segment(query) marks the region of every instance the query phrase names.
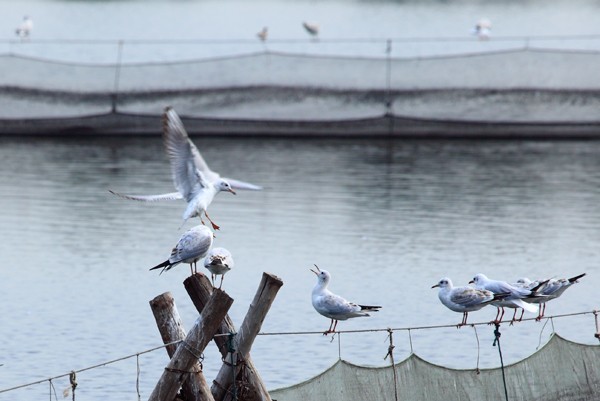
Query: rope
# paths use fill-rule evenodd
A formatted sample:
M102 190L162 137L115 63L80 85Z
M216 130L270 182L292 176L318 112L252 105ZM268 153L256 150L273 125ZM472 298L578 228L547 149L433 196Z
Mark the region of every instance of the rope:
M140 372L141 374L139 359L139 354L137 354L136 357L136 365L137 369L136 380L136 389L138 400L139 401L141 401L140 386Z
M31 386L40 384L49 381L51 390L55 392L52 381L64 377L70 377L71 375L102 367L129 359L134 357L138 358L141 355L159 350L171 345L175 345L185 341L178 340L139 352L79 369L62 374L4 389L0 389L0 394ZM456 324L449 324L447 325L437 325L410 327L352 330L336 331L337 334L346 333L389 332L389 330L396 331L408 331L411 353L413 352L413 347L411 333L412 330L425 330L447 328L455 328ZM552 316L547 318L553 323L552 319L586 315L590 314L595 316L595 321L596 333L593 335L600 340L600 328L598 318L598 310L564 314ZM322 331L297 331L295 332L270 332L258 333L258 335L268 336L281 335L317 335L322 336ZM480 325L487 326L489 322L482 322L478 323L468 323L473 327ZM521 321L536 321L536 318L528 318ZM216 335L214 337L226 335L232 337L231 333ZM139 382L138 385L138 399L142 397L139 394ZM138 364L138 376L139 374L139 362Z
M474 325L473 327L477 343L477 354L476 373L479 374L480 374L479 364L480 356L480 344L476 327Z
M393 331L392 329L388 329L388 333L389 343L388 351L385 357L384 358L385 361L389 355L390 361L393 373L394 381L394 391L395 401L398 401L397 376L396 368L394 360L393 351L395 347L393 344Z
M499 355L500 359L502 376L504 388L505 397L506 401L508 401L508 394L504 367L502 354L500 344L500 338L501 334L499 330L500 326L500 323L495 323L495 329L494 331L495 339L493 343L493 346L498 346Z
M236 372L234 358L234 354L236 351L234 345L234 338L236 333L230 331L227 344L229 354L230 354L232 369L232 376L233 396L233 400L237 401L237 395L236 376Z

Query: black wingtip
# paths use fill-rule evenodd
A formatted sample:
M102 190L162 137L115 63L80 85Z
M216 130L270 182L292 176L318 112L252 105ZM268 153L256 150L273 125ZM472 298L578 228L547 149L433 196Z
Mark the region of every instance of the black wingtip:
M585 273L578 275L568 279L569 282L572 283L577 282L577 280L578 280L586 275L586 273Z

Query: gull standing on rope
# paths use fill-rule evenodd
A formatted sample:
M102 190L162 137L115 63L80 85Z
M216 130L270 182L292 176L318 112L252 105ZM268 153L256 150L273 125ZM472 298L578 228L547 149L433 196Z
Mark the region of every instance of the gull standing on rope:
M162 268L161 273L168 270L181 263L190 263L191 275L195 274L197 261L205 257L212 245L213 241L213 233L209 228L203 225L199 225L190 229L183 234L176 245L172 250L169 258L164 262L148 270L152 270Z
M501 300L491 303L499 309L493 323L498 324L501 322L504 315L504 308L507 307L515 309L511 324L516 321L516 309L521 308L529 312L534 313L538 312L538 308L524 301L526 299L531 299L539 297L544 297L535 292L540 286L529 289L520 288L503 281L489 279L488 277L481 273L476 275L470 283L474 283L476 288L488 290L495 294L506 293L511 294Z
M538 321L544 317L546 306L546 302L557 298L562 295L563 292L572 285L579 282L577 281L586 275L585 273L570 278L552 279L542 281L538 280L533 282L527 278L519 278L515 284L516 286L528 289L539 287L537 293L546 296L543 298L535 298L525 301L527 302L540 304L538 317L535 319Z
M494 302L505 298L511 293L503 293L495 294L490 291L482 289L477 289L470 286L454 287L452 281L448 278L442 278L439 282L430 288L440 287L438 296L443 305L453 311L463 313L463 320L456 326L459 328L467 324L468 312L476 311Z
M221 228L214 223L207 213L208 207L219 192L224 191L236 194L235 189L262 190L260 186L229 178L221 178L219 174L210 169L198 150L188 136L183 124L176 112L171 107L167 107L163 115L163 138L166 152L170 162L173 181L178 192L156 195L125 195L109 190L113 194L126 199L148 202L164 200L184 199L189 203L183 215L184 224L189 218L198 216L203 224L202 213L208 218L214 230Z
M317 283L312 291L312 304L316 311L322 315L331 319L330 328L322 334L334 333L339 320L346 320L350 318L365 316L371 316L366 312L377 312L382 306L372 306L360 305L350 302L328 290L328 285L331 277L328 271L319 269L315 264L316 270L310 269L317 277Z
M18 27L17 27L15 32L18 37L22 39L29 38L30 35L33 28L33 23L32 19L28 16L24 16L22 21Z
M220 290L223 282L224 275L234 267L234 262L233 258L231 254L227 249L220 247L216 247L210 250L204 261L204 265L211 273L211 281L214 288L215 286L215 280L217 275L221 275L221 281L219 287Z

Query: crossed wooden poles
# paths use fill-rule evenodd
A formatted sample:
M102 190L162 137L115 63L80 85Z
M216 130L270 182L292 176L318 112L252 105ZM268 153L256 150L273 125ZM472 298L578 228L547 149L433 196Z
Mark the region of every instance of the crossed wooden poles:
M272 401L264 384L250 357L251 346L283 282L276 276L264 272L258 289L241 326L237 332L227 313L234 301L223 290L213 288L208 278L200 272L185 279L184 285L200 316L187 335L184 329L172 296L168 291L149 302L164 344L171 344L166 347L170 360L149 398L149 401L174 401L181 388L180 397L186 401L228 401L236 399L263 401ZM216 343L224 362L211 387L206 381L202 372L201 360L203 351L212 339ZM243 386L235 385L243 381ZM243 392L239 397L237 391Z

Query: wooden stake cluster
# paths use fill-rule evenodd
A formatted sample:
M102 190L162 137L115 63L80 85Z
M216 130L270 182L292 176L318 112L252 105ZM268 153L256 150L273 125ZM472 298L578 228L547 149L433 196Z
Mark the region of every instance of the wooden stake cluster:
M218 289L214 289L205 275L198 272L184 281L185 287L199 313L200 317L187 337L170 293L161 294L150 302L162 339L166 343L183 340L179 345L168 346L167 351L171 359L150 397L149 401L173 401L180 387L182 397L187 401L227 401L240 399L254 401L271 401L266 387L254 365L249 354L253 342L283 282L274 275L263 273L261 282L238 333L227 313L233 301L227 294ZM210 389L201 371L201 365L198 361L210 339L214 340L223 358L223 364Z

